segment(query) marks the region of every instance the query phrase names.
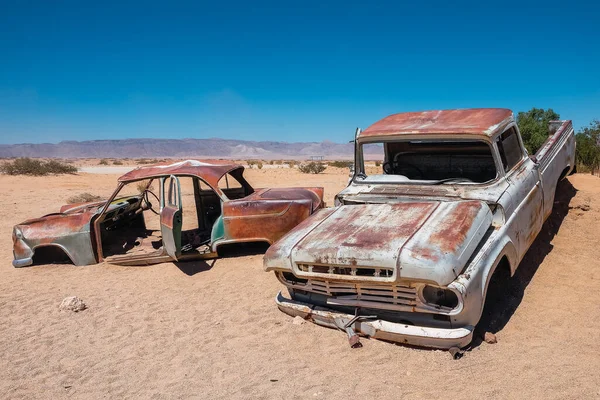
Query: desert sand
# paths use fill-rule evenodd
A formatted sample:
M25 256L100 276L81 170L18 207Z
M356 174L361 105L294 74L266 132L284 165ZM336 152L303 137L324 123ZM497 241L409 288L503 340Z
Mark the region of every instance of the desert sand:
M447 352L410 348L363 338L363 349L350 349L344 333L307 323L298 325L275 307L274 298L281 286L272 274L263 272L261 254L229 256L215 261L159 265L147 267L123 267L104 264L82 267L64 264L42 265L18 269L12 268L11 226L28 218L55 212L71 196L86 192L107 197L115 187L118 175L82 174L72 176L30 177L0 176L0 247L0 392L5 399L60 398L301 398L433 399L445 397L506 399L537 398L575 399L600 397L600 187L600 178L589 175L574 175L560 185L555 209L512 280L495 345L479 341L459 360L453 360ZM325 186L327 204L346 185L348 170L329 168L321 175L304 175L289 169L247 170L247 179L256 187L302 185ZM80 296L89 308L79 313L59 311L60 302L67 296Z

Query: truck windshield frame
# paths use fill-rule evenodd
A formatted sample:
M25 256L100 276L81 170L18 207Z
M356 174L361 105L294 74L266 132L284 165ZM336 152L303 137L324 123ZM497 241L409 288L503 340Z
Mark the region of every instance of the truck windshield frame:
M357 168L352 181L359 184L400 184L423 185L454 184L482 186L493 183L500 177L502 166L498 164L497 153L491 141L473 139L405 138L401 139L359 141L356 163ZM380 161L379 171L374 173L372 166L365 166L365 160ZM375 158L373 153L378 153Z

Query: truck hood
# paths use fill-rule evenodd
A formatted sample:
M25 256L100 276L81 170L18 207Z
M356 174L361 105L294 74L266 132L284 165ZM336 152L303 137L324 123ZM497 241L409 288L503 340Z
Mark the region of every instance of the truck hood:
M448 285L459 275L492 223L492 214L485 202L468 200L446 202L436 201L408 202L404 203L344 205L334 209L323 210L306 220L269 249L265 256L265 270L290 269L298 276L332 279L356 279L390 281L410 280L431 282L441 285Z

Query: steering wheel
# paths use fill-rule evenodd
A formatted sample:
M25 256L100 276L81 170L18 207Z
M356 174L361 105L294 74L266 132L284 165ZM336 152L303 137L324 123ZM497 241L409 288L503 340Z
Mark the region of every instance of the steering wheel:
M383 163L382 168L384 173L390 175L388 174L393 174L394 171L393 170L392 164L388 161Z
M413 164L401 160L395 159L397 160L385 162L382 167L384 172L387 174L395 174L397 169L400 165L407 167L417 173L417 178L424 178L425 176L420 168Z
M160 201L158 196L150 190L146 189L143 194L142 199L144 203L143 206L144 209L152 211L154 214L159 215L159 212L158 212L154 209L152 204L149 200L149 198L148 194L151 194L156 200L160 205Z

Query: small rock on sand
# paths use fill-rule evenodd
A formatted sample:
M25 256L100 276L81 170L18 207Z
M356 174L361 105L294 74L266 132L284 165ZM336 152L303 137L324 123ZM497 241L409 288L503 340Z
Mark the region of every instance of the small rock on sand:
M71 296L64 298L59 307L60 311L70 311L77 312L85 310L87 306L81 299L76 296Z
M301 325L306 323L306 319L305 321L302 317L298 316L295 316L292 322L292 323L296 325Z
M496 335L490 332L485 332L484 337L484 341L489 344L493 344L497 343L497 340Z

